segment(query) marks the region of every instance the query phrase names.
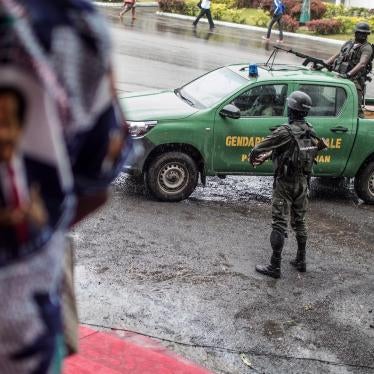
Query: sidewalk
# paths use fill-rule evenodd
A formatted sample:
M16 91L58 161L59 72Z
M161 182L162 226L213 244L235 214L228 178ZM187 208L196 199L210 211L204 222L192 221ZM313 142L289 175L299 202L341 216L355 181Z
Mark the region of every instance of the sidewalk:
M282 35L292 38L306 40L324 42L327 44L340 45L344 44L344 41L334 39L330 39L311 35L301 34L290 32L284 31ZM243 30L260 32L266 35L267 28L255 26L234 23L216 20L214 20L215 25L223 27L239 29ZM157 11L156 14L160 16L178 19L185 20L190 22L194 21L196 17L184 15L173 13L169 13ZM279 35L279 31L275 29L271 31L273 35ZM208 21L203 18L198 22L208 23Z
M283 33L285 37L299 39L322 42L329 44L340 46L345 42L343 41L334 39L330 39L311 35L301 34L284 31ZM266 35L267 28L255 26L234 23L216 20L214 20L215 25L228 28L243 30L260 32ZM191 23L195 18L195 17L173 13L169 13L158 11L154 13L159 16L183 20ZM97 1L94 1L97 6L102 7L121 8L123 4L119 3L109 3ZM136 7L153 7L158 8L158 2L137 2ZM275 35L279 34L278 30L275 29L271 31ZM199 21L207 24L207 20L203 18Z
M184 359L169 351L152 339L132 333L126 333L122 336L118 333L107 333L96 331L81 325L79 333L80 344L79 347L79 354L71 357L65 361L63 374L116 374L120 373L131 374L211 374L207 370L200 368L195 364Z
M95 5L99 7L105 7L118 8L118 9L123 7L123 2L117 3L111 3L96 1L94 1ZM136 7L159 7L158 2L154 1L153 2L149 1L141 2L143 1L137 1L136 3Z

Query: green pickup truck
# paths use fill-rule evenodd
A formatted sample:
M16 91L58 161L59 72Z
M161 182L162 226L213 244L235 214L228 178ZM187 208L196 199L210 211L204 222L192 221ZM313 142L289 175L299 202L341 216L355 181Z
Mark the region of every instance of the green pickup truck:
M127 94L120 98L128 121L133 142L133 149L124 167L124 171L136 175L143 175L148 188L157 199L165 201L179 201L185 199L194 191L199 179L205 184L206 176L247 175L272 175L272 163L268 161L254 169L248 162L248 154L252 147L278 127L287 121L286 97L293 91L300 90L309 94L314 104L307 119L314 127L318 135L326 140L329 148L317 156L313 175L320 177L355 177L355 188L358 196L367 203L374 203L374 116L370 119L372 112L365 111L365 118L358 118L358 99L354 84L349 80L337 77L336 73L325 71L315 71L303 66L273 65L258 65L258 77L249 77L247 64L235 64L214 70L177 89ZM367 108L374 104L374 99L366 99Z

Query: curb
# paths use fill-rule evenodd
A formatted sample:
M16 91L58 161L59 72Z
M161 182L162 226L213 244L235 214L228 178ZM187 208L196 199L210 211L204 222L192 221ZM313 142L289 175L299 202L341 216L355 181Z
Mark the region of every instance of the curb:
M320 42L328 44L342 46L345 41L338 40L325 38L303 34L298 34L286 31L282 33L286 36L293 38ZM251 31L266 33L267 29L262 27L247 25L239 24L228 22L223 21L215 20L215 24L225 27L235 29ZM155 13L159 16L166 17L188 21L193 21L196 17L184 15L172 13L158 11ZM122 3L110 3L104 2L94 1L95 5L101 7L105 7L120 8L123 6ZM135 7L158 7L158 2L145 2L147 3L138 2ZM276 30L272 30L272 33L278 35L280 31ZM207 20L201 18L200 22L207 23Z
M338 40L334 39L330 39L314 36L302 34L298 34L289 32L283 32L284 36L287 36L299 39L315 41L323 42L329 44L338 45L342 45L345 41ZM266 33L267 29L262 27L231 23L223 21L218 21L214 20L214 24L230 28L234 28L243 30L261 32ZM161 12L159 11L155 13L160 16L191 21L195 20L195 17L184 15L171 13ZM272 30L272 33L279 34L279 30ZM207 20L201 18L200 22L204 22L207 23Z
M63 374L116 374L114 373L142 374L148 373L157 374L175 373L182 374L213 374L212 372L199 366L195 363L176 354L163 346L153 339L141 336L135 333L127 333L123 336L114 332L110 333L95 330L81 325L79 329L79 350L78 354L70 357L65 360Z
M115 8L121 8L123 7L123 3L110 3L106 2L94 1L94 4L99 7L104 7L110 8L108 7ZM158 2L137 2L135 7L159 7Z

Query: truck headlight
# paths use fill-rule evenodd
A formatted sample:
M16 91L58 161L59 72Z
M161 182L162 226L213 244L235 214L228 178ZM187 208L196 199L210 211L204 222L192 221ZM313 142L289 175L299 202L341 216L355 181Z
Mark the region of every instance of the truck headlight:
M129 126L129 132L131 136L136 137L142 136L146 134L150 129L157 125L157 121L127 121L127 122Z

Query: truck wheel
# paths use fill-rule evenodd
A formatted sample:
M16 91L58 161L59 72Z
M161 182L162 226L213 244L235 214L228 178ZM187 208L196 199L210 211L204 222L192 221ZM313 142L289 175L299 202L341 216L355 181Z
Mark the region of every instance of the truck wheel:
M358 196L368 204L374 204L374 161L370 161L362 170L360 170L355 179L355 190Z
M198 172L197 167L193 159L187 154L179 152L168 152L157 157L150 164L146 173L146 182L149 190L156 198L162 201L176 202L187 198L194 190L197 184L198 178Z

